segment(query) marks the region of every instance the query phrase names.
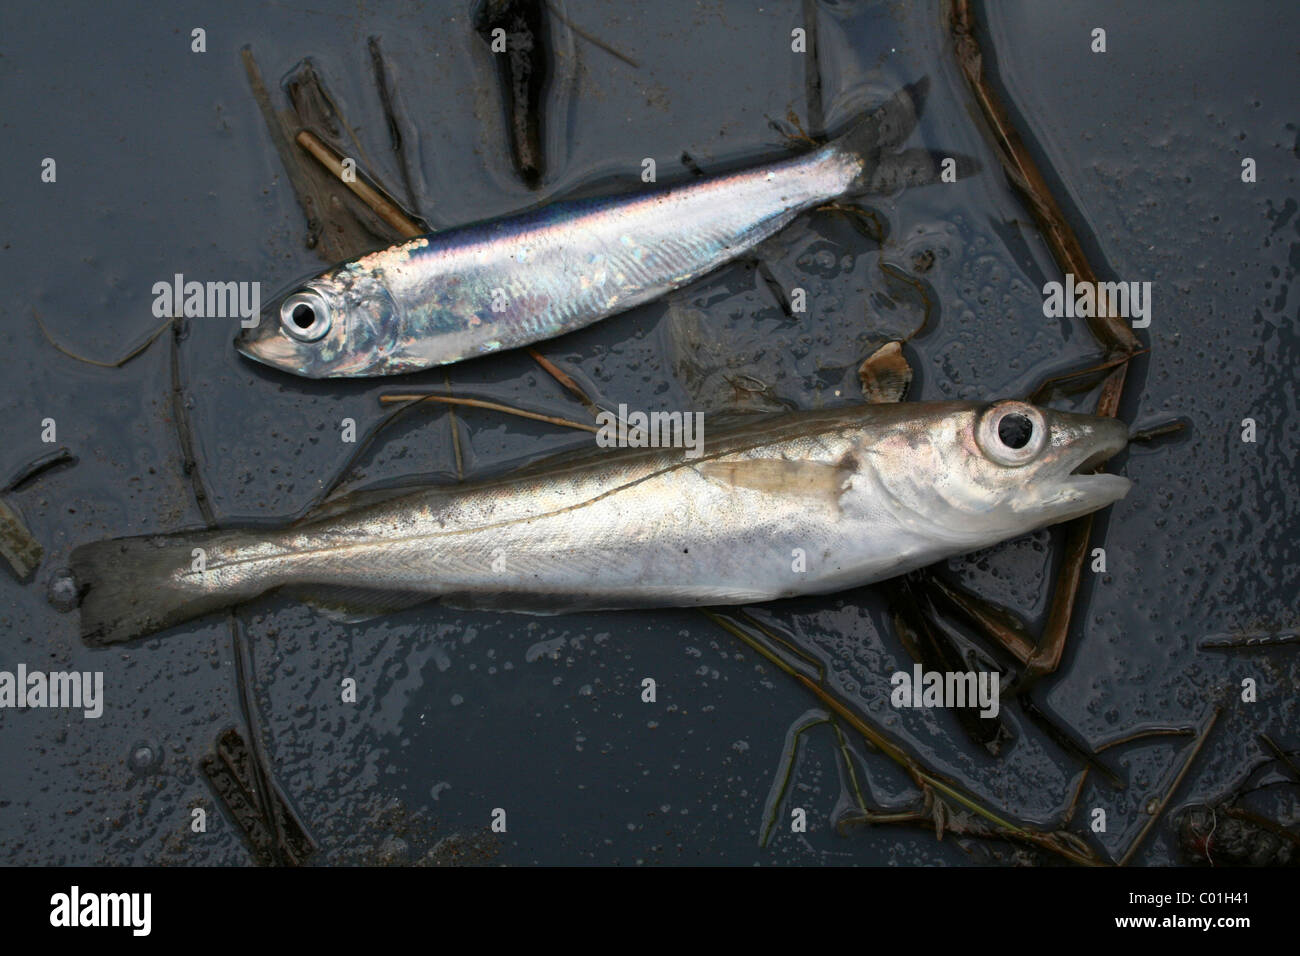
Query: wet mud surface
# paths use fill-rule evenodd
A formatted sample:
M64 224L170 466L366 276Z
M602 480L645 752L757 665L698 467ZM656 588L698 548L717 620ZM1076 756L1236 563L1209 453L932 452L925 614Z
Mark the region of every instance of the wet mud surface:
M0 13L0 206L5 415L0 416L0 475L50 451L40 432L48 417L77 460L7 495L46 552L31 580L0 573L0 667L105 672L104 716L54 710L0 711L0 863L248 863L251 855L231 820L218 812L199 765L226 727L243 727L229 627L219 616L129 645L91 651L45 592L75 545L100 538L201 526L175 434L168 336L119 369L80 364L49 346L32 312L66 348L100 359L118 358L155 329L151 286L172 277L263 282L264 296L321 266L246 81L238 50L251 44L271 91L308 54L356 128L370 171L391 186L403 183L373 81L366 39L382 37L420 213L437 229L588 189L636 187L643 157L655 157L662 179L690 177L682 152L704 169L780 156L788 146L768 121L807 115L805 62L788 51L800 6L715 3L565 4L565 16L636 64L569 34L557 48L536 191L516 176L493 63L465 4L357 6L327 2L299 12L283 5L182 3L129 27L108 7L50 4ZM1203 651L1207 636L1297 628L1297 270L1300 266L1294 6L1161 8L1025 1L980 14L987 67L1100 272L1154 285L1153 315L1120 412L1135 428L1183 419L1182 436L1132 448L1110 464L1136 487L1095 523L1108 571L1086 577L1063 664L1033 692L1039 707L1093 748L1149 727L1202 727L1217 705L1223 715L1137 862L1176 861L1175 813L1222 798L1264 757L1257 734L1299 747L1297 650ZM853 800L835 734L825 724L802 735L784 808L805 807L810 829L757 845L791 735L817 701L697 611L589 614L548 619L423 607L360 625L333 624L307 608L273 596L239 611L252 654L250 681L270 771L317 846L313 863L961 863L1020 859L1018 849L887 825L836 833L832 822ZM1061 274L997 163L935 4L821 3L817 32L825 127L836 129L907 81L932 78L918 141L980 158L980 176L866 202L887 232L876 242L837 213L808 214L759 251L778 287L806 289L808 313L789 315L753 262L737 263L659 301L538 347L601 403L649 410L814 407L861 401L858 366L884 342L900 339L915 374L908 400L1023 397L1042 379L1102 358L1082 321L1044 318L1041 287ZM179 349L195 457L218 521L269 520L301 511L349 458L337 423L352 416L363 433L386 414L376 396L395 387L451 387L552 415L582 418L583 408L522 351L386 382L308 382L251 365L233 352L230 320L194 319ZM824 664L830 686L919 758L1024 825L1053 827L1072 800L1081 766L1012 706L1003 712L1012 739L997 758L970 742L951 713L892 709L889 676L912 662L891 630L883 591L869 588L759 607L752 614ZM1109 824L1093 845L1120 857L1176 774L1191 742L1157 737L1106 753L1125 789L1088 779L1074 828L1102 807ZM1058 529L950 561L943 573L1043 626ZM458 408L466 475L492 475L591 439L550 425ZM455 480L451 416L437 409L407 414L360 464L364 482L421 474ZM916 792L904 773L846 733L857 779L875 806L908 805ZM1259 812L1295 824L1294 788L1257 794ZM486 835L493 808L507 808L508 832ZM189 832L194 807L209 810L208 833ZM41 158L57 159L57 182L40 182ZM1096 26L1108 30L1107 53L1088 49ZM1241 182L1242 158L1257 160L1258 182ZM191 53L192 28L207 30L207 52ZM340 702L343 679L357 681L357 703ZM657 702L641 702L643 678L656 680ZM1245 678L1258 682L1258 702L1240 700ZM1240 440L1244 418L1257 422L1257 442Z

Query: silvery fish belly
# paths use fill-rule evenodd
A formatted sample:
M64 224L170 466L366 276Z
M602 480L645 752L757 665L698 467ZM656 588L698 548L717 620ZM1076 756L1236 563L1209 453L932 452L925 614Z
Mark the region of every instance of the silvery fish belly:
M964 403L875 405L767 417L709 436L698 458L673 449L608 449L531 468L505 479L476 485L368 493L281 531L235 530L125 539L81 546L72 555L72 571L82 596L82 635L91 644L128 640L277 589L354 621L435 598L454 606L540 613L619 608L735 604L834 591L882 579L1103 507L1126 494L1130 483L1117 475L1083 474L1126 445L1124 424L1007 401L984 406Z
M234 344L246 356L290 373L313 378L393 375L419 370L551 338L654 299L738 257L787 225L800 213L848 193L882 191L939 180L939 160L924 150L889 151L914 129L923 83L902 91L839 138L810 153L752 169L675 186L649 187L638 194L559 203L526 213L419 237L343 264L308 281L266 307L256 328L244 331ZM946 157L954 163L967 173L975 165L965 157Z

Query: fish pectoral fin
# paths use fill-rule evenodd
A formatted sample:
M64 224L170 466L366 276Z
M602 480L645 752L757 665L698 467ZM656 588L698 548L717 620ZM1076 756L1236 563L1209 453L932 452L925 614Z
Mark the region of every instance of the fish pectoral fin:
M435 599L436 595L423 592L398 591L359 587L348 587L321 585L290 585L280 589L280 593L314 608L331 620L343 623L358 623L418 605Z
M818 501L835 508L852 475L852 469L841 464L781 459L736 459L732 460L709 460L693 466L698 474L708 480L727 487L742 488L788 499Z

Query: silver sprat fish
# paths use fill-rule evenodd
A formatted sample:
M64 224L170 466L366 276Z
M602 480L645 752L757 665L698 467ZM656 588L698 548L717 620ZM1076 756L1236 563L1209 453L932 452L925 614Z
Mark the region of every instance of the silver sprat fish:
M659 297L744 254L805 211L846 194L879 191L939 180L942 160L925 150L891 151L913 131L924 83L903 90L841 137L812 152L772 164L674 186L654 187L633 195L560 202L525 213L421 236L343 264L306 282L268 305L255 328L242 332L235 345L246 356L291 373L312 378L396 375L520 346L572 331ZM975 167L973 161L953 155L953 172L961 175Z
M248 529L140 537L82 545L70 557L79 592L82 636L93 645L130 640L277 589L353 621L437 598L449 606L543 613L596 609L738 604L841 590L891 576L1102 508L1125 495L1131 483L1121 476L1085 473L1126 445L1127 431L1121 422L1005 401L986 405L965 403L876 405L791 413L718 431L699 458L686 458L681 450L621 449L543 463L506 478L476 485L369 492L282 530Z

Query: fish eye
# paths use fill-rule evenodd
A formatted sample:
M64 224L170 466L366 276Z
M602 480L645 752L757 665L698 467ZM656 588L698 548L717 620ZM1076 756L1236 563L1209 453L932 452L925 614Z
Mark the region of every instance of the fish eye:
M1016 467L1032 461L1042 451L1047 439L1047 425L1042 413L1032 405L1016 401L997 402L983 413L976 427L976 441L986 455L997 463L1009 467Z
M998 436L1002 443L1009 448L1018 449L1025 447L1028 443L1033 433L1033 423L1028 417L1018 413L1012 413L1004 416L1000 419L998 426Z
M318 340L328 333L331 326L331 317L327 303L319 294L309 289L303 289L285 298L280 307L280 321L282 329L291 337L301 342L310 342Z

